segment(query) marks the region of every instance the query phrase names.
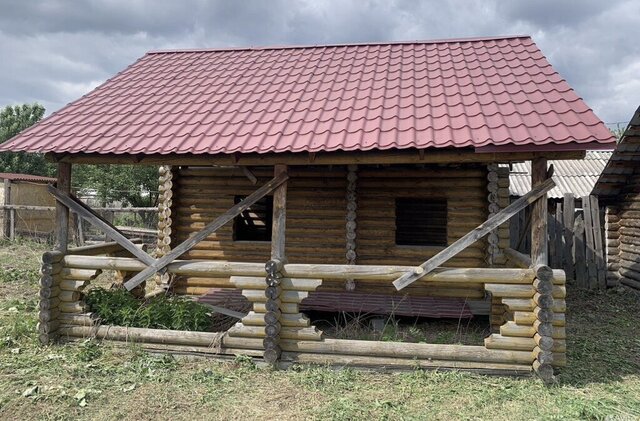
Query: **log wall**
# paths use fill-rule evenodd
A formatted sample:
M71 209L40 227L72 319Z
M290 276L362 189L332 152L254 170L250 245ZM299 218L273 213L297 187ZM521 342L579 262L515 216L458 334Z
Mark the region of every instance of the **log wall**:
M401 246L395 245L395 198L444 198L448 200L447 240L450 244L486 220L488 213L487 167L479 164L455 167L382 167L358 166L357 179L350 188L357 191L357 210L355 240L357 251L356 264L397 265L414 265L425 260L440 251L443 247ZM343 166L329 167L293 167L289 169L287 196L286 255L289 263L324 264L352 263L345 242L348 232L348 169ZM174 168L173 178L171 243L177 244L204 227L206 223L233 205L235 196L249 194L272 177L272 168L251 168L258 182L254 185L240 168L201 168ZM265 263L269 259L270 246L267 242L233 241L233 224L227 224L184 255L182 259L198 259L255 262ZM175 292L189 294L202 294L212 287L233 288L229 278L210 278L182 276L175 280ZM486 267L486 241L478 242L446 264L452 267ZM436 295L481 298L484 293L480 284L460 285L448 295L446 285L434 285L432 289ZM345 289L345 282L326 279L321 289L336 290ZM499 192L508 192L508 176L499 180ZM499 193L498 203L502 208L508 204L508 195ZM377 285L377 292L395 293L394 287ZM498 229L501 237L508 235L508 227ZM369 288L366 283L356 282L356 289ZM499 245L509 244L506 238ZM424 288L422 294L430 294Z
M611 237L618 235L618 251L617 260L609 258L609 266L615 268L616 262L619 266L618 272L620 282L625 285L640 290L640 174L629 177L629 181L622 191L618 198L622 199L618 202L617 225L613 216L611 222L607 227L607 241ZM613 229L618 228L617 232Z
M620 219L618 215L619 211L618 207L610 206L605 207L605 255L607 263L606 270L607 268L606 276L607 286L612 287L619 285L620 281L620 276L619 272L620 266L620 223Z

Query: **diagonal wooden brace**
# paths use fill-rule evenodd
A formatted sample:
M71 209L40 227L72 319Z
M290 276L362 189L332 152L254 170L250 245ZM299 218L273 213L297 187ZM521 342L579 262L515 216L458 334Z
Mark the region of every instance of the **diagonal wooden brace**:
M164 256L149 265L149 267L140 272L124 284L125 288L130 291L146 279L164 268L173 261L189 250L227 223L265 196L272 192L289 178L287 174L283 173L275 177L253 193L245 198L243 201L235 205L223 214L207 225L200 231L177 246Z
M103 231L116 242L131 253L145 264L150 265L157 261L129 240L126 236L110 223L104 219L88 206L75 197L66 194L51 185L47 185L47 189L59 202L74 212L85 220Z
M397 290L400 290L426 275L495 229L530 204L545 194L555 186L553 179L549 178L543 183L537 186L505 208L494 215L486 221L422 264L413 271L406 273L394 281L393 284Z

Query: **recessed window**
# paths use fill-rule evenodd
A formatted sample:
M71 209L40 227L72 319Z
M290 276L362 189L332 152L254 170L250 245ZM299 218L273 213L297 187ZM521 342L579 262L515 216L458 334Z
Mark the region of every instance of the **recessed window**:
M395 241L397 245L430 246L447 246L447 203L446 199L402 198L396 198L395 203L396 225L396 236Z
M233 230L233 241L271 241L272 232L273 200L273 196L265 196L234 219ZM234 203L237 204L244 200L246 196L235 196Z

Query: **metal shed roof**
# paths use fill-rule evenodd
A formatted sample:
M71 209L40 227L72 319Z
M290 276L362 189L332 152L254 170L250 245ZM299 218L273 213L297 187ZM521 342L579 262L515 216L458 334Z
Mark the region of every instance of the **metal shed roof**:
M590 195L593 188L606 165L613 151L587 151L585 158L578 160L565 160L549 161L549 163L554 165L554 179L556 186L548 193L548 197L553 198L562 198L566 193L570 193L577 197L581 197ZM530 161L513 164L510 174L510 194L514 196L522 196L531 190L531 165Z
M602 122L552 67L533 41L526 36L396 43L151 52L91 92L0 146L0 150L65 153L136 154L197 154L387 150L417 148L475 148L476 152L505 151L582 150L610 145L615 140Z
M0 180L21 181L25 181L39 183L56 183L56 178L40 176L32 175L28 174L12 173L0 173Z

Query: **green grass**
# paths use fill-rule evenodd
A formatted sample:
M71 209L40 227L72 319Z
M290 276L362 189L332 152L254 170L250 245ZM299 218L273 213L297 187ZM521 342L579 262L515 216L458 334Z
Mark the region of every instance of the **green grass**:
M162 419L178 420L231 419L256 419L260 418L338 420L370 419L415 420L487 419L508 420L543 419L594 419L631 420L640 418L640 302L637 296L625 289L602 292L577 292L569 287L567 320L569 366L560 373L557 385L546 387L539 380L481 376L460 372L416 371L398 374L367 373L349 369L333 370L322 367L299 367L285 372L256 367L247 357L225 362L210 360L193 361L148 355L133 345L123 348L87 341L81 344L39 347L35 337L37 278L32 275L44 246L23 242L15 245L0 243L0 419L15 420L119 419L126 420ZM8 266L22 275L5 278Z

